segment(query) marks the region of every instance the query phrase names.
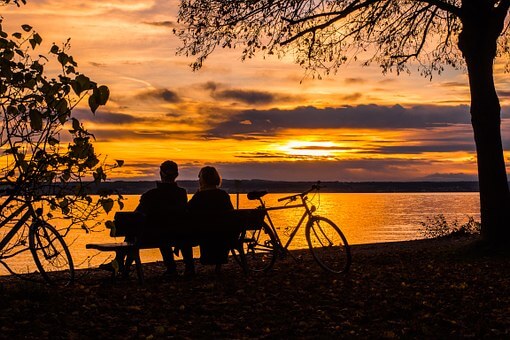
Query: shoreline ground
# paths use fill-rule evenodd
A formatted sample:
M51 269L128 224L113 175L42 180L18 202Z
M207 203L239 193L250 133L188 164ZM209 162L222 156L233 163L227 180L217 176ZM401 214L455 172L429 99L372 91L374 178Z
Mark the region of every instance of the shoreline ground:
M140 338L147 339L170 338L335 338L510 338L510 258L507 254L488 254L473 250L474 237L450 238L352 246L353 264L349 274L340 276L324 273L305 250L293 252L298 261L291 258L279 260L268 274L245 276L232 259L220 276L215 276L214 268L199 266L196 278L169 280L162 276L164 268L161 262L145 264L146 283L141 287L134 278L112 282L108 273L96 270L79 270L76 284L70 287L54 288L9 277L0 278L0 338L51 338L74 339L97 338Z

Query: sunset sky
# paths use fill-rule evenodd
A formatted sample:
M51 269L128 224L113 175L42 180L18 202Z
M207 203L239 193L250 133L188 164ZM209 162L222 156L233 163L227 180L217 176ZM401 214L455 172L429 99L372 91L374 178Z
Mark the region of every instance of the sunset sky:
M78 62L80 71L110 88L111 100L94 115L81 108L74 113L97 138L96 147L99 153L111 159L124 159L125 166L110 175L110 179L155 180L158 173L157 167L164 159L171 159L180 164L181 179L196 179L199 168L204 165L216 165L225 179L377 181L396 180L476 180L476 166L469 112L469 92L467 78L463 72L450 69L430 80L420 77L419 73L382 75L377 65L366 67L354 62L321 80L306 77L304 70L292 63L292 56L281 60L274 58L240 61L240 51L219 50L207 60L201 71L193 72L188 65L194 60L174 55L180 43L171 31L176 25L178 1L154 0L79 1L75 0L28 0L28 4L19 8L12 6L0 7L7 32L20 31L19 26L28 22L44 38L39 54L48 51L52 42L60 43L71 37L71 53ZM496 63L496 84L504 110L503 135L505 149L510 146L510 112L505 108L510 102L510 83L501 63Z

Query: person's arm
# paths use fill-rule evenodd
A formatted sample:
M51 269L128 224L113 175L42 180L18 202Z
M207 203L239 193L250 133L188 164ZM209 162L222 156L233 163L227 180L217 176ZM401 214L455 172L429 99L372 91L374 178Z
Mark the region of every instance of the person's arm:
M145 193L141 195L140 200L138 205L135 209L136 212L146 213L147 211L147 197Z
M227 210L234 210L234 207L231 201L230 196L227 192L223 191L224 192L225 206Z
M200 207L198 207L199 201L199 196L198 198L199 193L197 191L187 203L187 209L190 210L196 210Z

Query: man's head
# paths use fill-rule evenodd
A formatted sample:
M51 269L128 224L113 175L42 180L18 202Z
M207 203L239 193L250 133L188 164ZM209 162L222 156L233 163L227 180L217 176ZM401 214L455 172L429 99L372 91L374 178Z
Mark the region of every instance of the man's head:
M160 174L162 182L171 182L175 181L175 180L178 175L178 167L176 163L172 161L168 160L167 160L160 165Z

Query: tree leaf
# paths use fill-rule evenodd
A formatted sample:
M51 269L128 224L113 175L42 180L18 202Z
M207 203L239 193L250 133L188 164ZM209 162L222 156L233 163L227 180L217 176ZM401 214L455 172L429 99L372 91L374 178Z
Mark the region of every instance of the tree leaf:
M97 101L99 104L100 105L105 105L107 102L109 98L110 92L108 87L103 85L97 88Z
M92 96L89 96L88 103L90 108L93 113L95 113L98 107L99 107L99 103L97 101L95 96L94 95L90 95Z
M64 66L68 63L69 59L69 57L66 53L62 52L60 52L57 58L61 65Z
M109 213L113 207L114 206L114 202L113 199L109 198L105 198L107 199L102 199L100 203L106 213Z
M108 229L113 229L115 226L114 222L110 220L106 220L108 221L105 221L105 227Z
M67 99L63 98L59 100L56 106L57 112L60 114L64 114L69 111ZM74 128L74 124L73 122L73 126Z
M36 32L33 36L33 39L37 45L40 45L42 42L43 41L41 36L37 33Z
M42 116L40 112L36 110L31 110L29 114L30 120L30 126L33 130L37 131L41 131L43 127L43 123Z
M24 24L21 26L24 31L26 32L30 32L32 30L32 26L31 26L27 24Z
M60 141L54 137L50 136L48 139L48 144L52 146L54 146L58 144L59 144Z
M79 119L73 118L72 119L72 124L73 130L77 131L81 130L81 126L79 121L77 120Z
M91 82L89 78L81 74L76 77L74 81L71 82L71 85L76 94L79 95L84 91L89 90L91 86Z

